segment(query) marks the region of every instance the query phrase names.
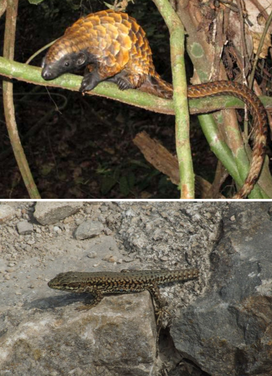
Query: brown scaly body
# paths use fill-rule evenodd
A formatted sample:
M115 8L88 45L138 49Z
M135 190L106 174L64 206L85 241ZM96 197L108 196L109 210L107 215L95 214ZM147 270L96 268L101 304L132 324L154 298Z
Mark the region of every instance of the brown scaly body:
M86 69L81 86L81 92L92 90L100 82L106 80L116 83L120 89L139 88L144 91L163 98L171 99L173 94L172 85L162 80L155 70L152 58L152 52L144 32L135 19L125 13L115 12L111 10L104 10L81 18L65 31L64 35L51 46L43 62L42 77L47 80L53 79L64 73L85 67ZM233 198L244 198L250 193L260 174L265 154L267 126L267 117L265 109L261 102L253 92L243 85L229 81L217 81L188 87L188 98L195 98L220 95L231 95L237 97L246 103L253 117L254 141L252 160L249 172L243 186Z
M120 272L110 272L106 271L102 272L74 272L72 271L59 274L48 283L49 288L77 293L90 293L94 296L94 300L86 308L90 308L98 304L106 294L124 294L135 293L147 290L149 291L155 302L158 309L162 308L164 304L159 292L158 285L181 281L182 282L198 278L199 274L199 269L186 269L184 270L124 270Z

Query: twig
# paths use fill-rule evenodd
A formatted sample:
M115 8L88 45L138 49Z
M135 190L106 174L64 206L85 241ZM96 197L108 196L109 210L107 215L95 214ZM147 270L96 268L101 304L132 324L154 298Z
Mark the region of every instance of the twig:
M134 144L140 149L146 160L158 170L168 176L173 184L179 185L180 182L178 161L176 157L171 154L166 148L157 141L150 138L146 132L142 132L137 134L133 140ZM196 176L196 191L197 197L206 198L212 198L216 197L221 198L226 198L222 195L218 194L215 196L211 196L212 188L211 184L207 181L199 176Z

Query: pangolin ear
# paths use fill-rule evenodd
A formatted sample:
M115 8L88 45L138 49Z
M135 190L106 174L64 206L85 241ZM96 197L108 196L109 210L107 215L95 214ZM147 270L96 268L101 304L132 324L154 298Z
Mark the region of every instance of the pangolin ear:
M82 52L83 53L81 53L77 56L77 60L76 63L77 67L78 67L82 66L87 63L87 56L86 54Z

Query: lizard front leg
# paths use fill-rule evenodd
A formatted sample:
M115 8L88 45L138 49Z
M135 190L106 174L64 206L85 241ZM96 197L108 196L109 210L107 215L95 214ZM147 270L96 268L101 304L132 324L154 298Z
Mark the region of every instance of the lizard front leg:
M85 301L85 305L81 306L76 309L79 311L84 310L88 310L96 306L103 298L104 297L101 291L98 290L94 291L93 290L89 291L88 292L88 287L81 292L91 293L93 296L93 298L90 302L88 297L88 302Z

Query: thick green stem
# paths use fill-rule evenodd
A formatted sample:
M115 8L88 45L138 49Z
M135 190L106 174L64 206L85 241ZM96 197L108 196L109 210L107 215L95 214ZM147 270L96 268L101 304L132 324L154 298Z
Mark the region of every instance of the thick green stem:
M181 198L186 199L190 199L194 198L194 179L193 164L190 143L190 123L187 96L187 88L185 67L184 54L185 50L184 46L185 34L184 28L180 20L168 0L153 0L162 16L169 30L170 36L171 68L172 66L173 88L174 90L173 99L176 118L175 120L176 128L176 148L180 174L180 180Z

